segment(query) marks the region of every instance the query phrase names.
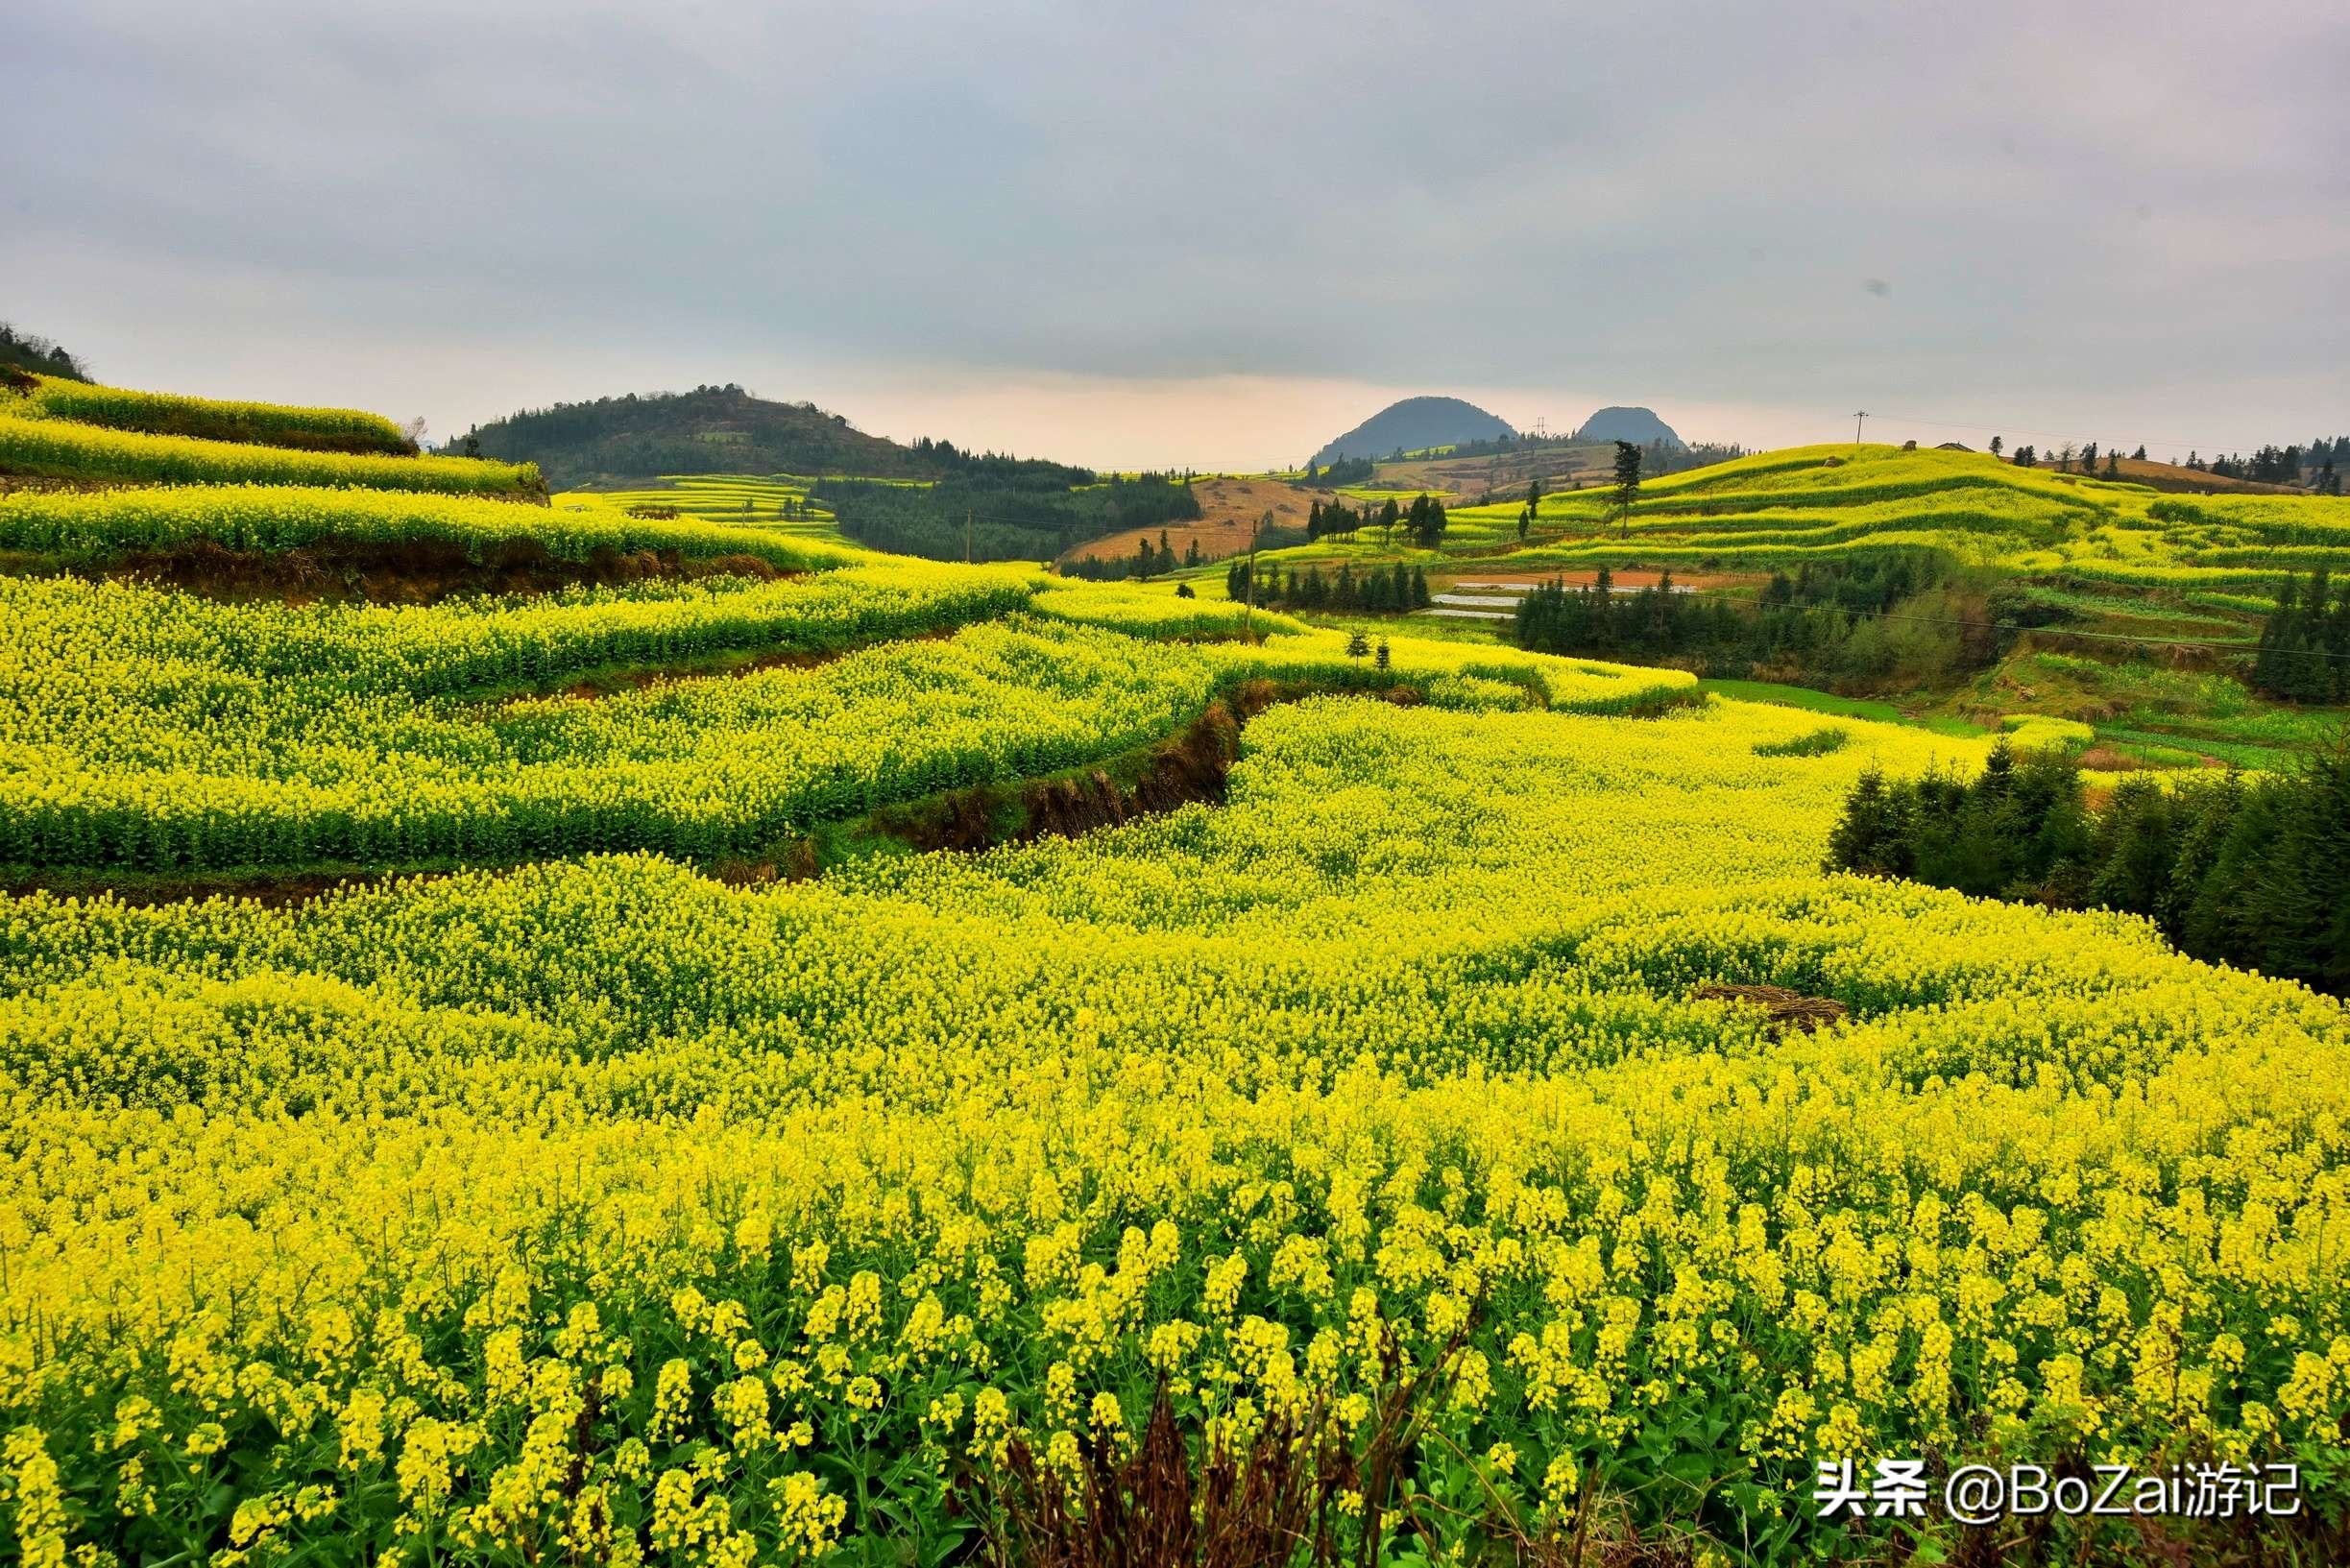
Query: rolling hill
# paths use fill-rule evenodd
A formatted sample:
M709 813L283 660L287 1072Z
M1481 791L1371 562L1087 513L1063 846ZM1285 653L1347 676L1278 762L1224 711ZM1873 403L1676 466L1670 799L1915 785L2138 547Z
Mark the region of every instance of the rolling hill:
M1345 457L1380 459L1397 451L1417 451L1511 436L1515 433L1505 422L1474 405L1451 397L1417 397L1397 401L1323 446L1314 457L1315 464L1322 467Z
M471 430L464 443L483 456L536 463L555 489L576 489L679 473L845 474L887 478L929 477L937 470L920 451L855 429L844 417L803 403L777 402L756 397L729 383L682 393L630 394L523 411Z

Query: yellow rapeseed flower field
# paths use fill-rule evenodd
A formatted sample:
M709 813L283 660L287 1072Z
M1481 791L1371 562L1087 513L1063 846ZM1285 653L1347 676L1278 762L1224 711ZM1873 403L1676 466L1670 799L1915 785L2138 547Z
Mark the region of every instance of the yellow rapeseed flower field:
M1191 807L1080 840L860 863L814 882L730 890L659 858L625 856L345 892L299 908L16 899L0 917L0 1073L11 1128L0 1167L0 1386L22 1544L114 1541L251 1562L300 1550L340 1560L796 1560L862 1532L943 1550L970 1526L943 1490L1020 1439L1052 1464L1139 1429L1159 1387L1188 1419L1238 1440L1286 1418L1366 1424L1395 1365L1448 1361L1449 1391L1411 1466L1422 1492L1490 1488L1533 1519L1682 1464L1705 1488L1640 1504L1656 1519L1795 1531L1819 1457L1917 1452L2096 1460L2337 1456L2350 1376L2339 1252L2350 1090L2338 1003L2175 956L2137 920L2047 912L1816 873L1826 824L1858 768L1962 760L1979 746L1862 722L1829 755L1771 755L1817 716L1721 701L1650 717L1450 711L1322 697L1259 716L1224 808ZM1708 981L1777 983L1845 1003L1846 1025L1775 1039L1758 1012L1694 995Z
M1162 1411L1203 1462L1217 1451L1360 1457L1419 1416L1389 1467L1333 1480L1328 1528L1371 1559L1427 1565L1619 1528L1782 1562L1841 1550L1809 1516L1821 1460L2300 1464L2314 1530L2344 1508L2350 1387L2350 1022L2334 999L2178 956L2144 920L2000 904L1819 871L1837 808L1861 773L1975 767L1991 741L1699 696L1692 677L1398 634L1377 646L1225 601L872 555L790 530L350 490L220 487L0 499L0 545L93 560L203 539L262 552L342 539L751 554L802 570L405 606L230 602L119 581L0 576L0 1537L26 1563L679 1564L965 1560L986 1551L1022 1473L1063 1481L1145 1451ZM804 880L729 886L697 867L938 792L1109 766L1246 691L1257 706L1218 800L976 853L861 852ZM1996 514L2008 547L2090 559L2133 528L2197 573L2279 522L2254 502L2177 518L2193 548L2038 475L1987 488L1953 460L1864 504L1925 535ZM1806 491L1877 481L1799 456L1714 476L1701 548L1806 549ZM345 884L305 901L169 898L173 878L326 865L450 871ZM1806 1033L1721 988L1790 990L1824 1025ZM1955 1529L1933 1518L1863 1548L1949 1555ZM2045 720L2017 744L2078 739Z
M1386 672L1345 656L1344 639L1268 615L1265 643L1144 641L1108 626L1216 639L1241 630L1241 610L1108 589L1035 591L1034 569L900 562L760 585L741 580L427 608L233 606L145 588L58 579L0 579L11 630L0 650L0 864L173 870L524 858L594 850L645 849L699 857L740 853L899 801L1100 761L1179 731L1222 693L1249 679L1379 686L1417 678L1439 703L1624 710L1687 693L1689 677L1446 644L1420 647ZM608 697L579 697L560 688L579 671L609 663L659 665L719 649L847 653L816 667L769 668L738 679L662 682ZM947 641L883 641L1007 615L1034 597L1035 616L965 628Z
M245 400L227 400L104 386L54 376L36 376L24 406L52 418L114 429L302 449L415 455L416 448L398 426L380 415L346 408L294 406Z

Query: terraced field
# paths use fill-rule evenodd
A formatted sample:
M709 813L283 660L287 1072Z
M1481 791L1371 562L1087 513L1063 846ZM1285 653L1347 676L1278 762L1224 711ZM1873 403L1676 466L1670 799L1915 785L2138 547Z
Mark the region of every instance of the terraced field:
M2055 574L2122 585L2259 591L2288 571L2350 565L2350 502L2335 498L2166 495L2142 486L2018 468L1979 454L1825 446L1773 452L1648 482L1628 517L1616 517L1603 489L1547 495L1525 544L1515 539L1517 505L1456 509L1444 548L1447 556L1503 555L1519 567L1621 563L1763 571L1857 548L1931 547L1967 562L2027 575Z
M733 526L757 527L782 533L839 543L832 512L810 495L809 480L784 475L763 478L727 474L669 475L658 484L640 489L564 492L553 496L551 504L561 510L615 508L626 512L674 512L679 516Z
M2026 576L2062 576L2128 589L2156 587L2258 598L2287 572L2350 566L2350 501L2331 497L2167 494L2145 486L2023 469L1979 454L1835 445L1776 451L1647 481L1629 515L1620 515L1604 485L1545 494L1526 538L1517 535L1522 495L1489 506L1455 506L1439 548L1416 552L1371 531L1283 551L1276 559L1295 563L1397 556L1463 573L1575 571L1602 566L1761 573L1865 550L1934 548L1959 561ZM1344 493L1382 501L1396 493L1356 489Z
M2068 914L1818 870L1841 801L1863 773L1979 768L1990 737L1703 693L1686 673L1555 658L1370 622L1374 639L1203 596L866 554L781 511L789 490L678 479L664 519L634 494L545 508L425 495L168 487L0 502L43 574L0 578L0 1526L32 1563L1041 1560L1040 1499L1096 1498L1104 1474L1293 1476L1309 1548L1352 1560L1932 1560L1981 1548L1949 1518L1819 1520L1811 1496L1823 1461L2298 1465L2302 1514L2162 1523L2155 1546L2326 1561L2350 1501L2350 1296L2336 1260L2350 1200L2350 1021L2335 1000L2179 956L2141 919ZM506 551L510 519L548 556L666 552L676 572L620 584L385 604L176 588L109 570L125 544L201 540L269 558L346 536ZM1887 465L1886 529L2070 560L2144 533L2168 570L2260 572L2259 549L2327 550L2301 512L2158 518L2063 481ZM1800 454L1666 483L1630 519L1637 549L1803 550L1822 495L1876 477ZM2042 1523L2047 1556L2095 1562L2148 1550L2133 1520ZM1616 525L1563 499L1530 548L1563 565ZM1472 559L1491 520L1476 517L1436 560Z
M545 493L535 467L422 455L382 418L346 409L231 402L103 387L36 376L19 376L0 385L0 478L98 486L250 484L327 486L540 500Z

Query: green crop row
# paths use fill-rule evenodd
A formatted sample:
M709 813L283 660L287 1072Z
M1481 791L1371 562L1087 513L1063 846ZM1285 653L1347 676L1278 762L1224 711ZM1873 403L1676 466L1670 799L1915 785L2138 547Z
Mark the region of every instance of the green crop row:
M274 485L157 487L95 493L26 492L0 496L0 549L96 558L207 541L234 550L276 552L330 543L380 543L427 540L459 543L477 559L513 541L532 542L559 559L582 560L597 549L678 551L690 556L748 555L784 567L823 567L867 559L862 553L819 540L761 528L727 525L691 518L638 518L617 507L538 508L475 496Z
M167 668L187 671L198 683L291 683L340 698L399 694L414 700L556 685L595 670L655 670L722 652L804 657L939 631L1027 608L1040 574L1023 566L966 567L884 559L872 565L767 581L733 576L568 590L545 596L455 598L432 606L225 602L117 582L0 576L0 613L12 628L0 647L25 712L49 711L19 733L62 736L79 700L60 697L106 667L136 682ZM178 718L195 732L205 728L201 707Z
M1341 688L1417 684L1483 696L1476 680L1508 684L1519 703L1595 712L1636 712L1694 689L1692 677L1462 645L1406 643L1384 670L1334 633L1281 635L1265 643L1156 644L1074 622L1089 589L1051 593L1057 617L969 627L948 640L890 643L819 666L658 685L593 700L565 696L483 707L463 691L500 680L556 684L568 671L617 660L680 657L713 647L836 646L940 628L1011 608L1030 591L1030 572L926 565L879 566L839 582L418 610L288 610L64 579L12 584L0 658L0 863L178 869L456 857L508 859L633 847L697 856L736 853L909 796L1051 771L1131 748L1187 724L1217 692L1255 679ZM1131 606L1102 591L1103 617L1130 625Z

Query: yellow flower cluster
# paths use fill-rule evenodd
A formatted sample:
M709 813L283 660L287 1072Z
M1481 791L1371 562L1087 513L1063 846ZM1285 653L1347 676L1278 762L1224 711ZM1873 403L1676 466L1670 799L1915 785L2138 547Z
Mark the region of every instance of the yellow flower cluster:
M1452 1453L1534 1520L1679 1460L1745 1518L1801 1508L1819 1458L1925 1452L2092 1461L2339 1455L2350 1359L2338 1241L2350 1219L2350 1030L2336 1001L2176 956L2143 921L1977 902L1933 889L1818 875L1826 830L1858 769L1963 761L1979 744L1861 723L1829 754L1768 755L1817 716L1721 701L1647 717L1440 710L1326 697L1272 709L1252 723L1227 803L977 856L880 858L815 881L733 890L646 856L351 890L298 908L16 899L0 911L0 1415L24 1551L293 1550L726 1562L812 1557L856 1535L947 1550L971 1517L945 1490L1023 1442L1050 1469L1131 1439L1162 1385L1191 1431L1238 1442L1318 1410L1363 1435L1396 1370L1446 1362L1414 1484L1439 1487ZM1097 630L985 627L964 650L1104 705L1154 660L1205 683L1215 658L1349 662L1335 648L1139 645ZM1773 982L1843 1001L1848 1025L1775 1037L1758 1012L1694 995L1710 981ZM885 665L891 676L953 703L950 667ZM873 725L903 749L929 708Z

